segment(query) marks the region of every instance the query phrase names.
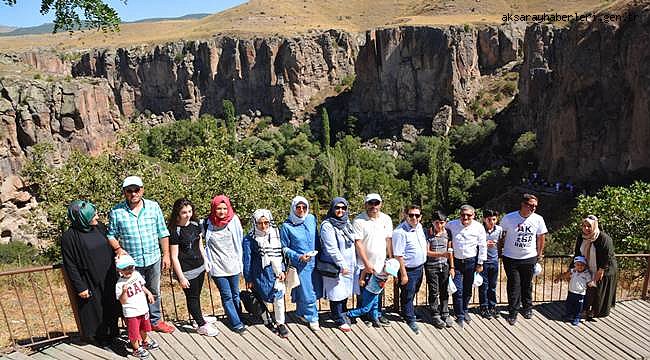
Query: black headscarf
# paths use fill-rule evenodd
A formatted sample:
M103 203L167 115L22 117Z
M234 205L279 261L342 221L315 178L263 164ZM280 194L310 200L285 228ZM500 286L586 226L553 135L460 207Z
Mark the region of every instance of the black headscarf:
M332 201L328 212L324 221L328 221L336 228L342 231L347 237L346 244L353 243L355 239L354 231L350 222L349 221L349 203L345 198L341 197L335 197ZM343 203L347 208L344 213L341 217L336 217L335 213L335 209L336 205Z

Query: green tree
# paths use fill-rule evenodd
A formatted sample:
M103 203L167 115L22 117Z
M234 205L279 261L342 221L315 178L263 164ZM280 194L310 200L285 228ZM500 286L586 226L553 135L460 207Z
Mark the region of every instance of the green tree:
M119 25L121 21L117 12L103 1L99 0L42 0L41 5L40 12L43 16L53 10L55 16L53 34L61 30L68 31L79 30L85 28L92 28L104 31L119 31ZM13 6L16 4L16 0L3 0L6 5ZM126 4L127 0L121 0Z
M569 223L553 234L553 248L564 253L573 253L576 238L580 233L580 226L583 219L590 214L596 215L599 219L599 227L611 236L617 253L648 253L650 249L650 222L646 219L650 219L650 183L638 181L627 187L606 186L593 196L579 195L578 203L571 213Z
M236 125L236 114L234 105L232 101L225 98L222 102L223 112L227 130L229 136L233 142L233 144L237 142Z
M322 124L321 131L322 132L321 136L321 145L324 151L328 151L331 145L330 138L330 132L331 132L328 112L326 108L322 106L321 113L321 120Z

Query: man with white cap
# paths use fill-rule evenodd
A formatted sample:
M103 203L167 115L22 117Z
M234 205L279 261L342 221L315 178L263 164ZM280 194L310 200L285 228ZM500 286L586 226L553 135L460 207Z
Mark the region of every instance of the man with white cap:
M354 220L353 224L355 232L362 237L355 242L358 260L357 263L369 274L382 272L387 255L392 258L392 236L393 226L391 218L386 213L381 212L382 200L379 194L375 193L369 193L365 198L365 211L358 215ZM385 326L389 325L388 321L385 317L381 316L381 297L379 307L380 313L379 322ZM359 288L357 294L361 293Z
M137 271L145 278L146 286L153 294L155 298L154 303L149 304L150 318L153 330L168 333L175 331L173 327L162 320L160 301L160 288L161 266L163 270L168 270L170 263L169 246L168 239L170 234L165 223L163 214L158 203L143 198L144 189L142 179L137 176L130 176L123 180L122 190L126 200L119 203L110 211L107 235L109 243L118 257L125 254L129 255L134 259Z

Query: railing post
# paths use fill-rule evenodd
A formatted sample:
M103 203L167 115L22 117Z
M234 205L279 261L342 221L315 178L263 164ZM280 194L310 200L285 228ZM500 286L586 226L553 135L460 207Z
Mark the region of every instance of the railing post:
M646 270L644 278L644 282L643 284L641 297L644 301L648 298L647 293L648 295L648 290L650 279L650 255L646 257Z
M78 311L78 306L77 299L78 295L75 291L64 267L62 265L61 270L62 274L66 288L72 310L77 328L78 331L81 337L83 337L82 328L80 325L80 321Z

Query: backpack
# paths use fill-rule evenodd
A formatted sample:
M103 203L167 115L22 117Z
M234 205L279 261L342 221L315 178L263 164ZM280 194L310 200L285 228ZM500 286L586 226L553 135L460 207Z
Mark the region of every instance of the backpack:
M241 290L240 293L240 298L247 312L251 315L257 317L262 315L266 310L266 305L262 303L258 297L253 291L247 290Z

